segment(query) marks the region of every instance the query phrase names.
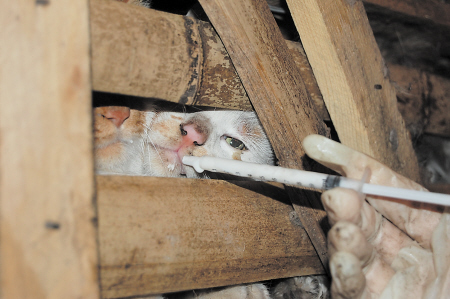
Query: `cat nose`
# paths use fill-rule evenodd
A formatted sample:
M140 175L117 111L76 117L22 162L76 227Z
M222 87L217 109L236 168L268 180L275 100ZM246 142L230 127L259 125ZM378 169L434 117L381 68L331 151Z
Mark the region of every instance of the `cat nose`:
M181 125L180 128L183 141L183 144L187 146L192 145L200 146L203 145L207 138L207 134L196 125L194 124L187 124L185 125Z
M102 116L103 116L108 119L118 128L122 125L124 121L130 117L130 108L126 107L114 106L110 106L112 107L104 107L107 108L102 111Z

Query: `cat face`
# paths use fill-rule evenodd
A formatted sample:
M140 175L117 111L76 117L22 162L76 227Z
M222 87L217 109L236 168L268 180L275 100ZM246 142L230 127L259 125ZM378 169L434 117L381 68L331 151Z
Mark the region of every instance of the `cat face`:
M144 111L133 110L126 107L100 107L94 109L95 127L95 153L96 169L98 173L178 177L186 176L192 178L201 177L192 168L181 163L182 157L186 155L201 156L211 156L267 164L273 164L273 153L269 142L254 112L230 111L206 111L191 113Z

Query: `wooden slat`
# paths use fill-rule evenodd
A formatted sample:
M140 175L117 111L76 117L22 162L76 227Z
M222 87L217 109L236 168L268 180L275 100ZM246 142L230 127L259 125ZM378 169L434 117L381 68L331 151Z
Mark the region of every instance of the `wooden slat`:
M94 89L125 94L147 97L163 98L170 101L179 102L179 96L170 97L167 93L167 80L158 81L157 69L161 67L172 68L166 66L170 63L174 63L179 68L180 61L159 59L148 65L148 53L157 52L160 46L166 51L167 47L158 43L148 43L142 46L147 49L132 57L122 55L128 45L134 44L134 39L139 40L148 38L149 24L142 22L137 22L133 16L138 16L145 19L167 19L177 28L174 32L181 32L181 36L185 37L187 28L194 27L193 31L199 31L201 43L190 43L186 40L184 47L177 47L176 57L189 51L196 52L196 47L202 47L202 60L198 62L202 74L196 87L197 94L190 104L245 110L251 110L252 107L240 80L235 71L233 64L229 63L229 56L216 33L208 23L199 21L193 21L178 15L173 15L140 7L118 4L114 1L92 1L91 17L92 21ZM400 71L398 65L389 66L391 79L409 91L401 93L400 111L407 125L418 121L418 113L411 113L403 108L405 101L410 102L434 91L421 84L416 89L418 69L411 69L407 72ZM320 91L300 43L286 41L292 56L300 70L308 92L315 104L322 119L329 120L329 116ZM436 133L442 135L449 134L444 124L441 116L437 122L435 117L428 120L430 124L424 128L425 132ZM169 39L176 39L180 42L179 37L173 34L174 28L169 26L160 26L166 22L151 24L157 27L150 32L163 32L163 37L170 38L166 41L169 45L176 42ZM186 84L175 86L184 90L179 93L184 94L189 87L190 74L185 72L172 72L172 79L176 81L182 81ZM123 66L131 64L133 58L133 66L135 73L149 80L134 80L134 76L128 76L129 69ZM134 26L114 26L113 19L131 19ZM435 83L445 87L445 79L437 77L439 82ZM123 50L111 51L110 43ZM445 101L446 97L437 95L437 102ZM413 112L421 107L420 103L414 106ZM121 59L125 59L125 63L114 63ZM106 14L101 12L110 10L114 12ZM408 83L412 83L412 88L408 90ZM434 75L423 73L427 78ZM191 65L194 60L188 60ZM108 71L104 71L106 64Z
M91 6L92 58L93 88L98 91L156 98L193 105L218 107L230 109L253 110L244 88L219 37L209 23L132 5L127 5L115 1L93 0ZM288 42L291 53L303 76L309 93L319 109L320 117L329 118L314 77L300 44ZM124 53L134 53L131 55L124 55Z
M404 125L403 120L396 106L396 97L394 89L389 82L388 71L381 56L370 27L361 1L341 0L313 0L301 1L287 0L288 4L301 38L304 47L334 125L342 143L374 157L404 175L418 182L419 176L417 160L411 145L409 134Z
M0 18L0 63L0 220L1 298L40 299L99 298L97 270L97 253L94 222L95 216L93 201L93 173L89 51L88 1L74 1L70 0L42 1L1 1Z
M123 296L134 296L242 283L290 276L323 273L323 268L304 230L291 218L295 215L284 190L264 183L248 182L238 182L234 184L222 181L210 180L139 177L97 176L99 220L99 238L101 258L101 284L103 298L115 298Z
M200 66L199 62L202 58L201 47L195 46L201 44L197 26L192 26L193 21L187 22L180 16L173 15L115 1L94 0L90 2L92 52L93 86L94 90L171 100L187 104L192 104L199 82Z
M266 2L262 0L199 0L200 3L224 44L270 140L281 166L300 169L310 167L309 162L304 154L301 143L304 137L311 133L326 135L326 127L317 115L314 105L309 97L302 80L300 72L291 56ZM321 205L318 195L307 191L287 188L290 197L325 267L328 265L325 235L319 224L324 222L325 212L319 209Z

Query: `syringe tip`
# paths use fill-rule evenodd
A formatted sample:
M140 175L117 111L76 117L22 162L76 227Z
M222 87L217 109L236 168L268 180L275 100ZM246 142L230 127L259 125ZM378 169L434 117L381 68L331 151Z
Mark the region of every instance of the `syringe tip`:
M182 163L186 165L191 166L195 169L196 172L201 173L205 170L200 167L200 157L188 156L184 156L182 159Z

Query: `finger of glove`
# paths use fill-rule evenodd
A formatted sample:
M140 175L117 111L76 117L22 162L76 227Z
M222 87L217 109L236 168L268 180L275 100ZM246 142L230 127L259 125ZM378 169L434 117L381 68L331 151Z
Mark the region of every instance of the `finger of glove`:
M371 298L365 294L367 294L365 277L361 267L359 259L349 252L339 251L332 255L330 259L330 270L332 278L331 294L333 299L360 298Z
M351 223L342 221L335 224L328 234L329 254L332 256L340 252L346 252L351 254L358 259L365 275L364 274L366 283L365 287L371 294L381 294L392 277L396 273L378 254L367 240L361 230L355 225Z
M332 227L328 233L328 251L330 255L338 251L343 251L350 252L356 256L362 263L363 266L367 265L373 257L374 253L373 247L367 240L360 228L354 224L349 222L343 221L339 221Z
M337 188L324 192L321 197L323 205L327 213L331 226L340 221L344 221L352 223L360 228L364 236L368 241L385 261L390 264L401 248L411 245L413 242L410 237L386 220L370 205L366 201L361 199L356 191L343 188Z
M367 167L371 172L370 183L374 184L419 190L425 190L422 186L398 174L386 166L366 155L319 135L310 135L304 139L303 144L306 153L313 159L347 177L357 179L361 178ZM371 196L367 196L367 199L374 208L398 227L426 248L430 248L432 232L439 221L441 213L432 211L431 208L436 208L435 206L425 205L392 199L386 200L377 199Z

